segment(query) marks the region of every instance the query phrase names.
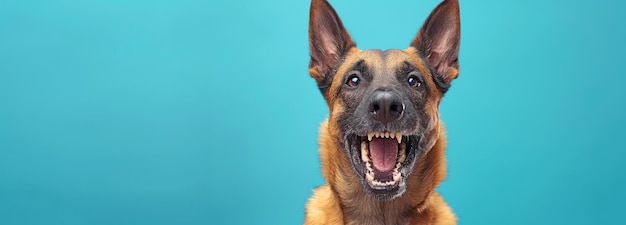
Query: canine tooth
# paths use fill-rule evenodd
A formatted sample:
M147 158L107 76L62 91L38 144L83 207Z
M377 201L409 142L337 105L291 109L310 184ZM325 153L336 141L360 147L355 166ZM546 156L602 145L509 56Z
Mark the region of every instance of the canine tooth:
M399 133L397 133L395 138L397 139L398 144L400 144L402 140L402 135Z
M374 181L374 178L372 174L368 173L366 173L366 179L370 182L375 184L376 181Z
M398 182L399 181L401 177L401 173L398 173L394 174L393 178L394 182Z
M373 133L368 133L368 141L371 141L373 137L375 134Z
M363 162L367 162L369 161L368 152L369 154L368 149L367 142L363 141L361 145L361 157Z

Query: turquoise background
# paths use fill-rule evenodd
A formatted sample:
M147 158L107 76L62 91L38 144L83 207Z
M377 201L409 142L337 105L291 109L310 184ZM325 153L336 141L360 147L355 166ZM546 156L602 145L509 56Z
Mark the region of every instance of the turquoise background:
M309 0L228 1L156 0L146 1L0 0L0 224L300 224L304 217L304 204L314 188L322 184L317 147L318 126L327 113L324 102L307 71L308 59L307 29ZM578 1L462 1L461 73L441 105L441 115L447 125L449 177L439 188L463 224L623 224L626 198L626 117L626 75L623 70L626 47L625 1L582 0ZM437 0L391 1L363 1L331 0L360 48L406 48Z

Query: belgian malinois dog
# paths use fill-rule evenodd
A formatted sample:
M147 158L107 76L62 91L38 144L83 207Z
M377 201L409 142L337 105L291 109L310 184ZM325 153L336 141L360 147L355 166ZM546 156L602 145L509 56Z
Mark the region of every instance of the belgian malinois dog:
M434 190L446 176L445 153L446 142L443 125L439 115L439 106L442 98L459 72L458 56L460 36L459 0L445 0L436 7L427 19L408 48L401 50L359 50L334 10L326 0L311 0L309 29L310 58L309 73L315 80L329 107L329 118L322 123L320 130L320 154L323 176L328 183L317 188L307 204L304 225L324 224L387 225L412 224L456 224L456 218L443 198Z

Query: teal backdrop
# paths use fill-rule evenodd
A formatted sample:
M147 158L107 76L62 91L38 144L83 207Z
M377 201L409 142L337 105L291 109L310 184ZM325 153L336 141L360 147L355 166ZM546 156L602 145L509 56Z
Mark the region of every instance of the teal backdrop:
M53 1L5 0L0 2L0 225L61 224L151 224L300 224L304 216L304 205L315 187L323 184L317 150L318 126L328 113L325 103L308 72L308 51L307 34L309 1L277 0L252 1L136 0L57 0ZM626 198L626 74L623 69L626 46L626 1L579 0L475 1L461 0L462 38L460 58L461 72L441 105L442 119L446 122L448 137L448 179L438 188L463 224L623 224ZM406 48L431 10L438 4L437 0L346 1L330 0L360 48Z

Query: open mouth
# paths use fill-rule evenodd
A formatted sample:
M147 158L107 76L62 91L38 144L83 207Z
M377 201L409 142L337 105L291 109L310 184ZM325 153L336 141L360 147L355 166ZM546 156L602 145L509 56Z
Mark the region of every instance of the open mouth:
M353 148L353 155L358 154L359 157L353 157L353 163L358 172L360 172L366 184L366 189L369 189L372 194L377 195L381 194L385 196L389 195L396 196L404 193L404 181L412 167L415 156L412 146L417 146L418 138L414 135L405 135L395 132L370 132L365 136L351 135L351 140Z
M400 134L388 132L378 132L368 134L367 141L363 140L361 143L361 159L365 164L366 169L365 176L369 184L374 188L392 186L398 184L402 175L399 170L406 157L406 143L402 143L402 135Z

